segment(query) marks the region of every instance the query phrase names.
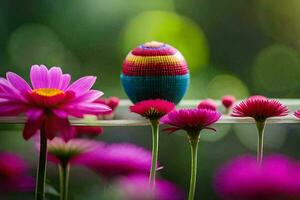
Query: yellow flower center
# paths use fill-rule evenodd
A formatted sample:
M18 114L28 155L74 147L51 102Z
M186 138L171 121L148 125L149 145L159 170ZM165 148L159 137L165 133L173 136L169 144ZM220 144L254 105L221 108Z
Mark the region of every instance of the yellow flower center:
M47 97L51 97L59 95L64 94L64 91L58 89L52 88L41 88L33 90L33 94L34 93L40 96Z

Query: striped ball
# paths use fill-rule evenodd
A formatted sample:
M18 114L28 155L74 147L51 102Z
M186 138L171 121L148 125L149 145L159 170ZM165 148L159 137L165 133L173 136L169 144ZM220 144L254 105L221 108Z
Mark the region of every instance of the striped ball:
M168 100L177 104L184 96L189 85L189 78L190 80L189 72L186 61L180 52L170 45L154 41L152 42L148 42L139 46L131 51L124 60L121 77L121 81L125 91L128 96L133 103L148 99L163 99Z

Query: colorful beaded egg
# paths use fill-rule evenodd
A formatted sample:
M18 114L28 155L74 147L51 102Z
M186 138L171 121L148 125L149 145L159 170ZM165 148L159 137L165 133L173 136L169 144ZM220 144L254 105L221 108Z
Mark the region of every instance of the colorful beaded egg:
M180 52L173 47L167 44L153 41L154 42L148 42L137 47L130 52L125 59L122 70L121 81L124 89L130 100L134 103L148 99L164 99L172 102L178 104L185 94L189 85L190 76L186 61Z

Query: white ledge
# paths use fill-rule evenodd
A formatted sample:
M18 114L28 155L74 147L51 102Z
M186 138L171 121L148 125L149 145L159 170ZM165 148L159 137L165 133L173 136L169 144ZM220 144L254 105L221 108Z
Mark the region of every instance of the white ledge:
M148 120L142 118L135 114L129 113L128 108L131 104L129 100L121 100L120 105L117 110L115 119L111 120L99 120L95 117L87 116L86 118L80 119L70 118L71 125L82 126L95 126L112 127L125 126L123 127L130 126L146 126L150 125ZM279 101L289 107L290 111L290 115L283 117L279 117L269 118L266 123L287 124L300 123L300 119L298 119L292 114L295 110L300 109L300 100L296 99L279 99ZM253 118L248 118L232 117L227 115L223 115L217 124L253 124L254 122ZM27 118L24 117L0 117L0 124L24 124ZM180 103L177 107L179 108L186 107L194 107L198 104L200 100L185 100ZM219 101L216 101L218 105L222 108Z

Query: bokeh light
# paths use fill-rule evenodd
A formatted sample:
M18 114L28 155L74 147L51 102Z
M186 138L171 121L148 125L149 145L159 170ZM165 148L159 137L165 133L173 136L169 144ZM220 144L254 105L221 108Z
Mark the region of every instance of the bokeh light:
M281 124L267 124L265 131L264 144L264 145L266 152L270 149L279 149L284 143L286 136L286 128ZM255 125L255 124L250 125L248 124L241 124L233 126L234 130L240 142L246 147L254 151L256 151L257 145L257 131Z
M249 92L247 86L238 78L232 75L227 74L223 74L215 77L211 80L207 86L207 90L209 98L219 99L223 96L229 94L234 96L238 99L241 99L246 97L249 96Z
M261 51L256 58L253 65L253 71L252 78L258 92L262 92L266 91L270 93L274 94L278 96L286 95L297 90L300 85L299 79L300 69L300 53L297 51L283 45L273 45L266 48Z
M53 66L55 65L63 67L68 70L72 69L76 71L76 67L79 65L78 61L72 54L68 49L66 49L57 36L53 31L46 26L37 24L27 24L20 27L13 32L8 42L8 51L13 68L22 72L27 75L31 65L34 64L45 64L49 66ZM72 66L73 67L68 69L68 66Z
M300 0L289 0L288 2L284 0L258 0L258 14L262 29L270 36L277 40L296 47L300 47L300 20L299 22L300 14Z
M209 57L209 50L206 38L200 26L198 25L190 19L184 17L172 12L160 11L148 11L141 14L133 18L125 25L123 33L121 39L123 47L123 52L125 56L130 50L138 45L148 41L159 41L171 44L180 51L186 59L190 70L193 71L199 69L204 68L208 61Z

